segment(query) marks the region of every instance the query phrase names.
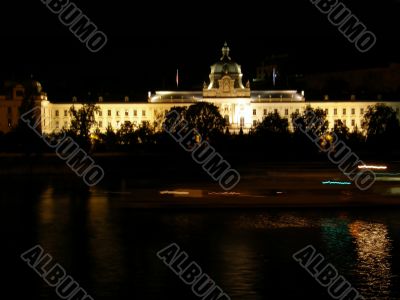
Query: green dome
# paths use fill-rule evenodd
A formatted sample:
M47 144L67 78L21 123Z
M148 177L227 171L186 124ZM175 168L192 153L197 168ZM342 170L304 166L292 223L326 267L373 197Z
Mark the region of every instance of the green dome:
M227 75L235 80L234 88L244 88L242 81L242 77L241 66L237 63L232 60L229 55L230 49L226 42L222 50L222 56L218 62L211 66L211 71L209 76L210 82L209 89L214 88L218 88L219 84L218 80Z

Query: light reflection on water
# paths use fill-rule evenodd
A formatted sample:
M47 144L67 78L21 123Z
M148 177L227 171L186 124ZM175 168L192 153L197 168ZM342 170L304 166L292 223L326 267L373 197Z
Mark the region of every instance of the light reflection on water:
M2 214L6 211L11 225L17 220L22 220L17 234L13 234L14 226L3 225L1 233L8 238L7 246L16 251L8 256L19 254L37 242L61 262L72 276L76 276L84 287L91 291L95 299L197 299L175 275L158 260L155 253L173 241L178 244L234 299L331 299L328 295L292 258L293 253L310 244L319 250L362 294L367 299L400 299L399 262L400 226L400 212L395 210L289 210L270 209L240 210L211 209L201 210L173 210L136 209L120 203L129 201L126 195L83 192L64 187L62 182L45 185L41 191L27 193L3 190ZM23 280L32 284L25 289L17 291L23 296L33 295L41 299L54 299L54 292L35 279L37 275L20 262L17 266L11 265L7 267L14 272L16 268L25 274ZM26 198L24 205L13 204Z
M374 223L356 220L349 225L349 230L352 236L356 240L354 241L357 254L357 263L354 271L364 279L361 282L360 292L369 295L372 293L377 296L369 297L369 299L389 299L391 287L392 274L391 267L391 262L392 258L391 253L393 249L392 242L389 236L388 230L386 225L378 223Z
M301 216L283 212L278 215L264 214L246 215L242 215L236 220L235 224L238 228L245 229L263 229L268 230L282 228L308 228L320 226L311 219L308 219Z

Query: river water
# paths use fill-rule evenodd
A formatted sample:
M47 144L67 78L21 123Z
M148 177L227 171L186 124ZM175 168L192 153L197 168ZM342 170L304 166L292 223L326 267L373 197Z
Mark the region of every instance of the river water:
M140 208L130 205L131 195L122 189L108 191L103 188L86 188L79 181L45 178L3 178L1 197L1 232L3 239L2 254L3 292L12 292L17 299L59 299L53 288L48 286L20 257L21 253L38 244L48 253L95 299L200 299L156 255L157 251L175 242L233 299L243 300L272 299L331 299L326 290L292 258L293 254L308 245L312 245L320 253L367 299L400 299L400 209L394 208L305 208L301 209L257 208L251 209L235 208Z

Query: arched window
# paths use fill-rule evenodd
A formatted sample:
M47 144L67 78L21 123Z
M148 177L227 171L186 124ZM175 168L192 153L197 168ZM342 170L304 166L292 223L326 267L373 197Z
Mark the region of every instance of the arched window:
M226 125L229 125L230 124L229 119L229 115L225 115L224 118L226 122Z

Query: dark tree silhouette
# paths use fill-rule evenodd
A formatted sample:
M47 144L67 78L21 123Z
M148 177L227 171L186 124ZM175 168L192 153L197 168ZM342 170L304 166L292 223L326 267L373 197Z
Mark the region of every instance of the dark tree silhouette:
M198 130L203 139L207 139L211 137L223 134L226 125L226 121L221 115L219 111L218 107L211 103L204 102L200 102L193 105L188 108L186 114L186 119L188 122L190 127Z
M337 136L340 140L348 140L349 136L349 128L341 121L343 120L339 120L334 124L334 128L333 131Z
M77 109L73 106L71 107L69 112L71 117L71 124L69 129L68 134L75 137L80 145L85 148L89 147L90 143L91 143L90 138L90 132L92 127L96 124L95 117L95 113L101 109L94 104L83 104L81 108Z
M202 102L192 105L188 109L180 107L181 108L173 107L167 115L165 122L166 128L173 129L174 123L178 123L184 119L187 123L187 130L195 129L199 132L203 139L208 139L215 136L224 134L223 133L226 125L226 121L219 112L218 107L210 103L205 102ZM182 128L177 128L174 130L179 130ZM178 122L177 118L179 114L179 120Z
M289 131L288 126L289 126L288 119L284 118L281 118L280 114L276 112L274 113L270 113L264 118L262 122L257 125L255 129L255 134L258 135L264 136L265 135L277 135L284 134L282 135L288 134Z
M393 134L398 132L400 127L399 120L396 115L396 111L384 104L376 104L378 105L370 106L364 116L362 127L366 132L367 138L371 138L379 136L389 136Z

